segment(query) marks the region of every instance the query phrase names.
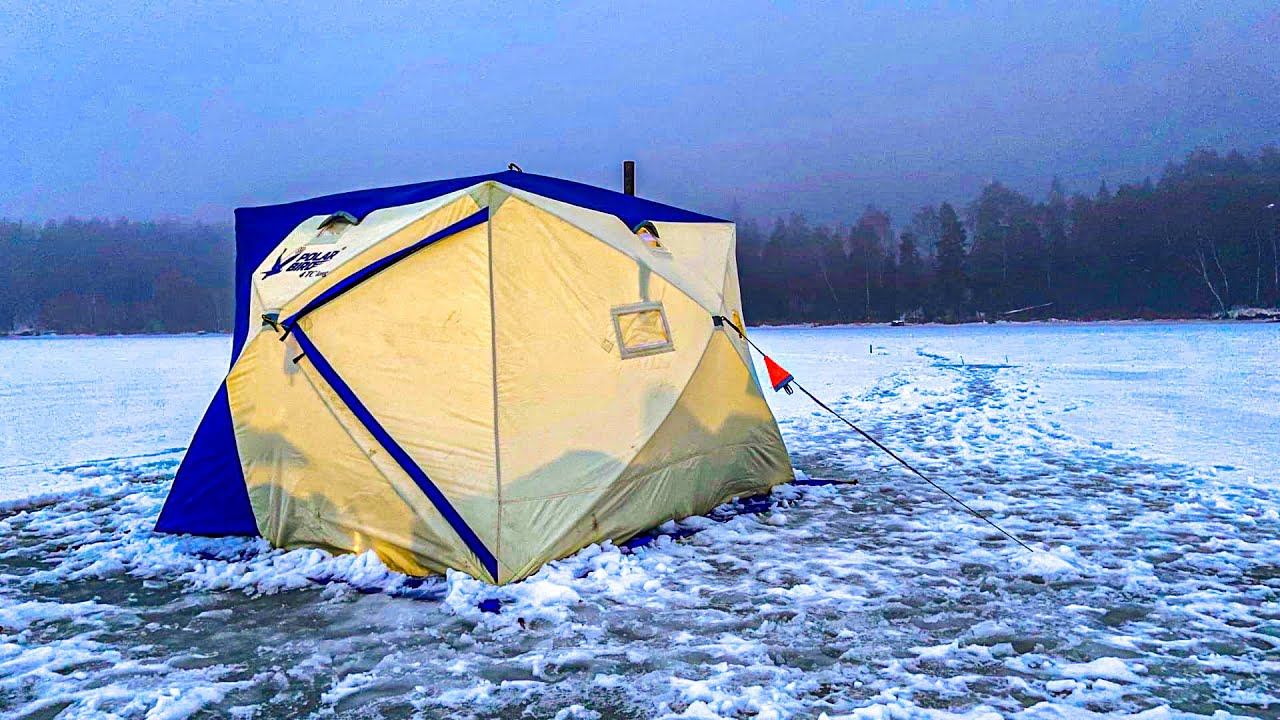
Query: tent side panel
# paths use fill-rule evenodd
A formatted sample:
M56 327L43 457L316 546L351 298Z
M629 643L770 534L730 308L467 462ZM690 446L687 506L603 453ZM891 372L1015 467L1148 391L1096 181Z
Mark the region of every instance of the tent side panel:
M472 197L465 196L416 221L361 256L367 267L398 257L397 261L305 316L300 325L375 419L450 501L487 548L496 544L497 512L488 257L488 226L482 223L463 229L400 258L397 253L475 216L478 209ZM288 317L335 286L360 274L345 268L287 304L281 315ZM420 490L406 499L420 509L433 527L438 515ZM377 450L375 463L386 455Z
M286 343L262 333L249 342L228 379L237 442L241 450L249 496L262 536L277 547L321 547L333 552L375 552L390 568L417 576L456 567L484 578L485 572L409 476L392 459L306 358L293 362L302 350L292 336Z
M313 544L341 550L375 549L390 565L415 574L454 567L482 578L490 577L446 514L480 537L473 547L489 548L496 533L497 502L495 496L487 226L473 197L464 195L411 222L317 282L280 309L281 318L290 318L318 299L330 298L296 321L323 356L293 362L303 351L296 333L282 344L270 329L248 342L229 387L236 425L244 452L250 495L265 537L278 544ZM369 415L362 421L350 398L342 398L318 367L327 362L343 387ZM430 498L414 472L421 473L443 497ZM370 416L385 437L371 435ZM407 457L394 458L388 440ZM362 282L368 268L382 268Z
M240 464L225 381L219 388L197 429L189 448L180 465L156 526L158 533L187 533L216 536L229 535L259 535Z
M585 508L567 498L549 499L538 511L547 520L569 514L578 520L563 530L541 558L533 558L515 571L514 580L535 572L541 563L571 554L587 544L608 539L620 542L671 519L703 514L729 499L763 493L793 478L789 458L765 400L725 334L717 333L711 339L701 363L671 413L625 470Z
M714 328L710 311L651 267L545 209L513 195L503 202L492 218L496 339L497 401L502 524L501 553L505 583L554 558L601 538L597 533L614 519L589 516L589 510L668 416L700 360Z

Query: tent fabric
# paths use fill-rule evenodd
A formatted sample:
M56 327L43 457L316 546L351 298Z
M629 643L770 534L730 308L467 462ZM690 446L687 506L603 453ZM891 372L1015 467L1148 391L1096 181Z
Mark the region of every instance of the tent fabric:
M413 480L429 499L470 551L474 553L492 577L498 577L497 560L435 484L388 433L313 344L301 328L295 328L295 334L305 356L330 387L378 443Z
M235 209L235 226L237 250L235 291L238 302L249 296L253 271L273 248L302 221L321 214L326 218L342 211L359 220L378 209L415 204L492 181L616 216L629 229L645 221L692 222L723 222L715 218L626 194L558 178L509 170L496 173L334 194L291 203ZM237 315L233 336L233 361L243 346L250 326L242 315Z
M471 215L409 246L365 266L342 281L333 285L282 322L286 330L294 325L301 317L314 310L355 286L380 272L396 262L433 243L486 221L488 217L488 208L482 208Z
M217 391L178 469L170 495L157 521L156 531L177 533L184 532L210 536L259 535L238 457L226 385L222 383Z
M482 224L452 235L391 265L370 281L359 284L299 321L301 328L383 428L437 486L486 547L493 549L495 501L488 495L495 478L493 450L487 246L489 226ZM416 575L458 568L483 579L491 575L410 475L397 463L305 357L294 363L303 350L292 333L284 342L268 327L252 336L228 381L236 434L252 505L264 538L280 547L318 546L337 551L374 551L392 568ZM480 209L465 193L407 225L282 305L280 315L288 317L334 284L372 263L462 220Z
M788 455L758 382L745 339L711 321L718 314L742 323L732 223L583 185L519 173L501 173L378 191L364 191L272 208L237 212L238 241L253 249L237 262L248 286L237 305L239 336L232 367L182 464L157 528L168 533L238 528L281 547L321 547L337 552L375 551L390 568L413 574L459 570L498 584L521 580L545 563L594 542L625 539L670 519L702 513L733 497L757 494L792 478ZM654 224L663 242L651 244L631 229L642 221ZM360 223L324 223L336 212L347 212Z

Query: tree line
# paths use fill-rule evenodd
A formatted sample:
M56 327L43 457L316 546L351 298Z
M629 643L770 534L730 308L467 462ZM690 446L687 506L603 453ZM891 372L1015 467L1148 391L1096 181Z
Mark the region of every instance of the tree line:
M1225 315L1233 306L1274 307L1280 304L1280 150L1270 146L1252 155L1199 150L1166 167L1159 180L1122 185L1113 192L1104 182L1093 195L1068 195L1056 178L1042 200L1034 200L1000 183L992 182L968 205L942 204L920 208L899 231L884 212L869 206L854 223L839 226L811 225L799 214L777 220L767 231L751 219L739 221L739 265L746 311L752 322L961 321L980 319L1051 317L1080 319Z
M73 219L36 224L0 220L0 332L29 330L71 333L120 333L230 331L233 313L233 265L234 245L229 227L183 222L141 222Z
M747 316L752 322L965 321L974 319L1052 317L1080 319L1222 315L1234 306L1280 307L1280 150L1269 147L1251 155L1199 150L1166 167L1159 180L1108 188L1105 183L1093 195L1068 195L1056 178L1039 201L994 181L970 203L923 206L899 229L885 212L869 206L855 221L838 226L812 225L796 213L766 229L753 219L738 220L738 260ZM39 224L0 220L0 332L19 330L94 333L228 331L233 321L233 242L230 227L189 222L149 222L70 219Z

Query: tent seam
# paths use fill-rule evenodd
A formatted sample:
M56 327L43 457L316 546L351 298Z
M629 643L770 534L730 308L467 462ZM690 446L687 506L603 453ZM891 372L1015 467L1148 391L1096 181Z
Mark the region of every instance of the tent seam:
M494 282L493 227L495 221L493 207L493 190L491 186L488 198L487 243L488 281L490 313L491 363L491 376L495 473L495 483L497 512L494 555L502 565L502 556L503 496L499 426L498 350L497 352L496 306ZM495 577L495 582L500 580Z

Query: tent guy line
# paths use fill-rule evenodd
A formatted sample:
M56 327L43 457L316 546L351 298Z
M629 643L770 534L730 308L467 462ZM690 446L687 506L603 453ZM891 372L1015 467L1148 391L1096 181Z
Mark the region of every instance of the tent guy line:
M769 371L771 383L775 391L784 390L790 395L792 384L824 410L843 422L912 473L933 487L974 516L992 527L1027 551L1034 553L1033 549L980 512L967 504L915 468L875 438L823 402L804 387L788 372L775 362L736 325L725 316L713 315L713 320L717 326L727 325L734 330L762 356Z

